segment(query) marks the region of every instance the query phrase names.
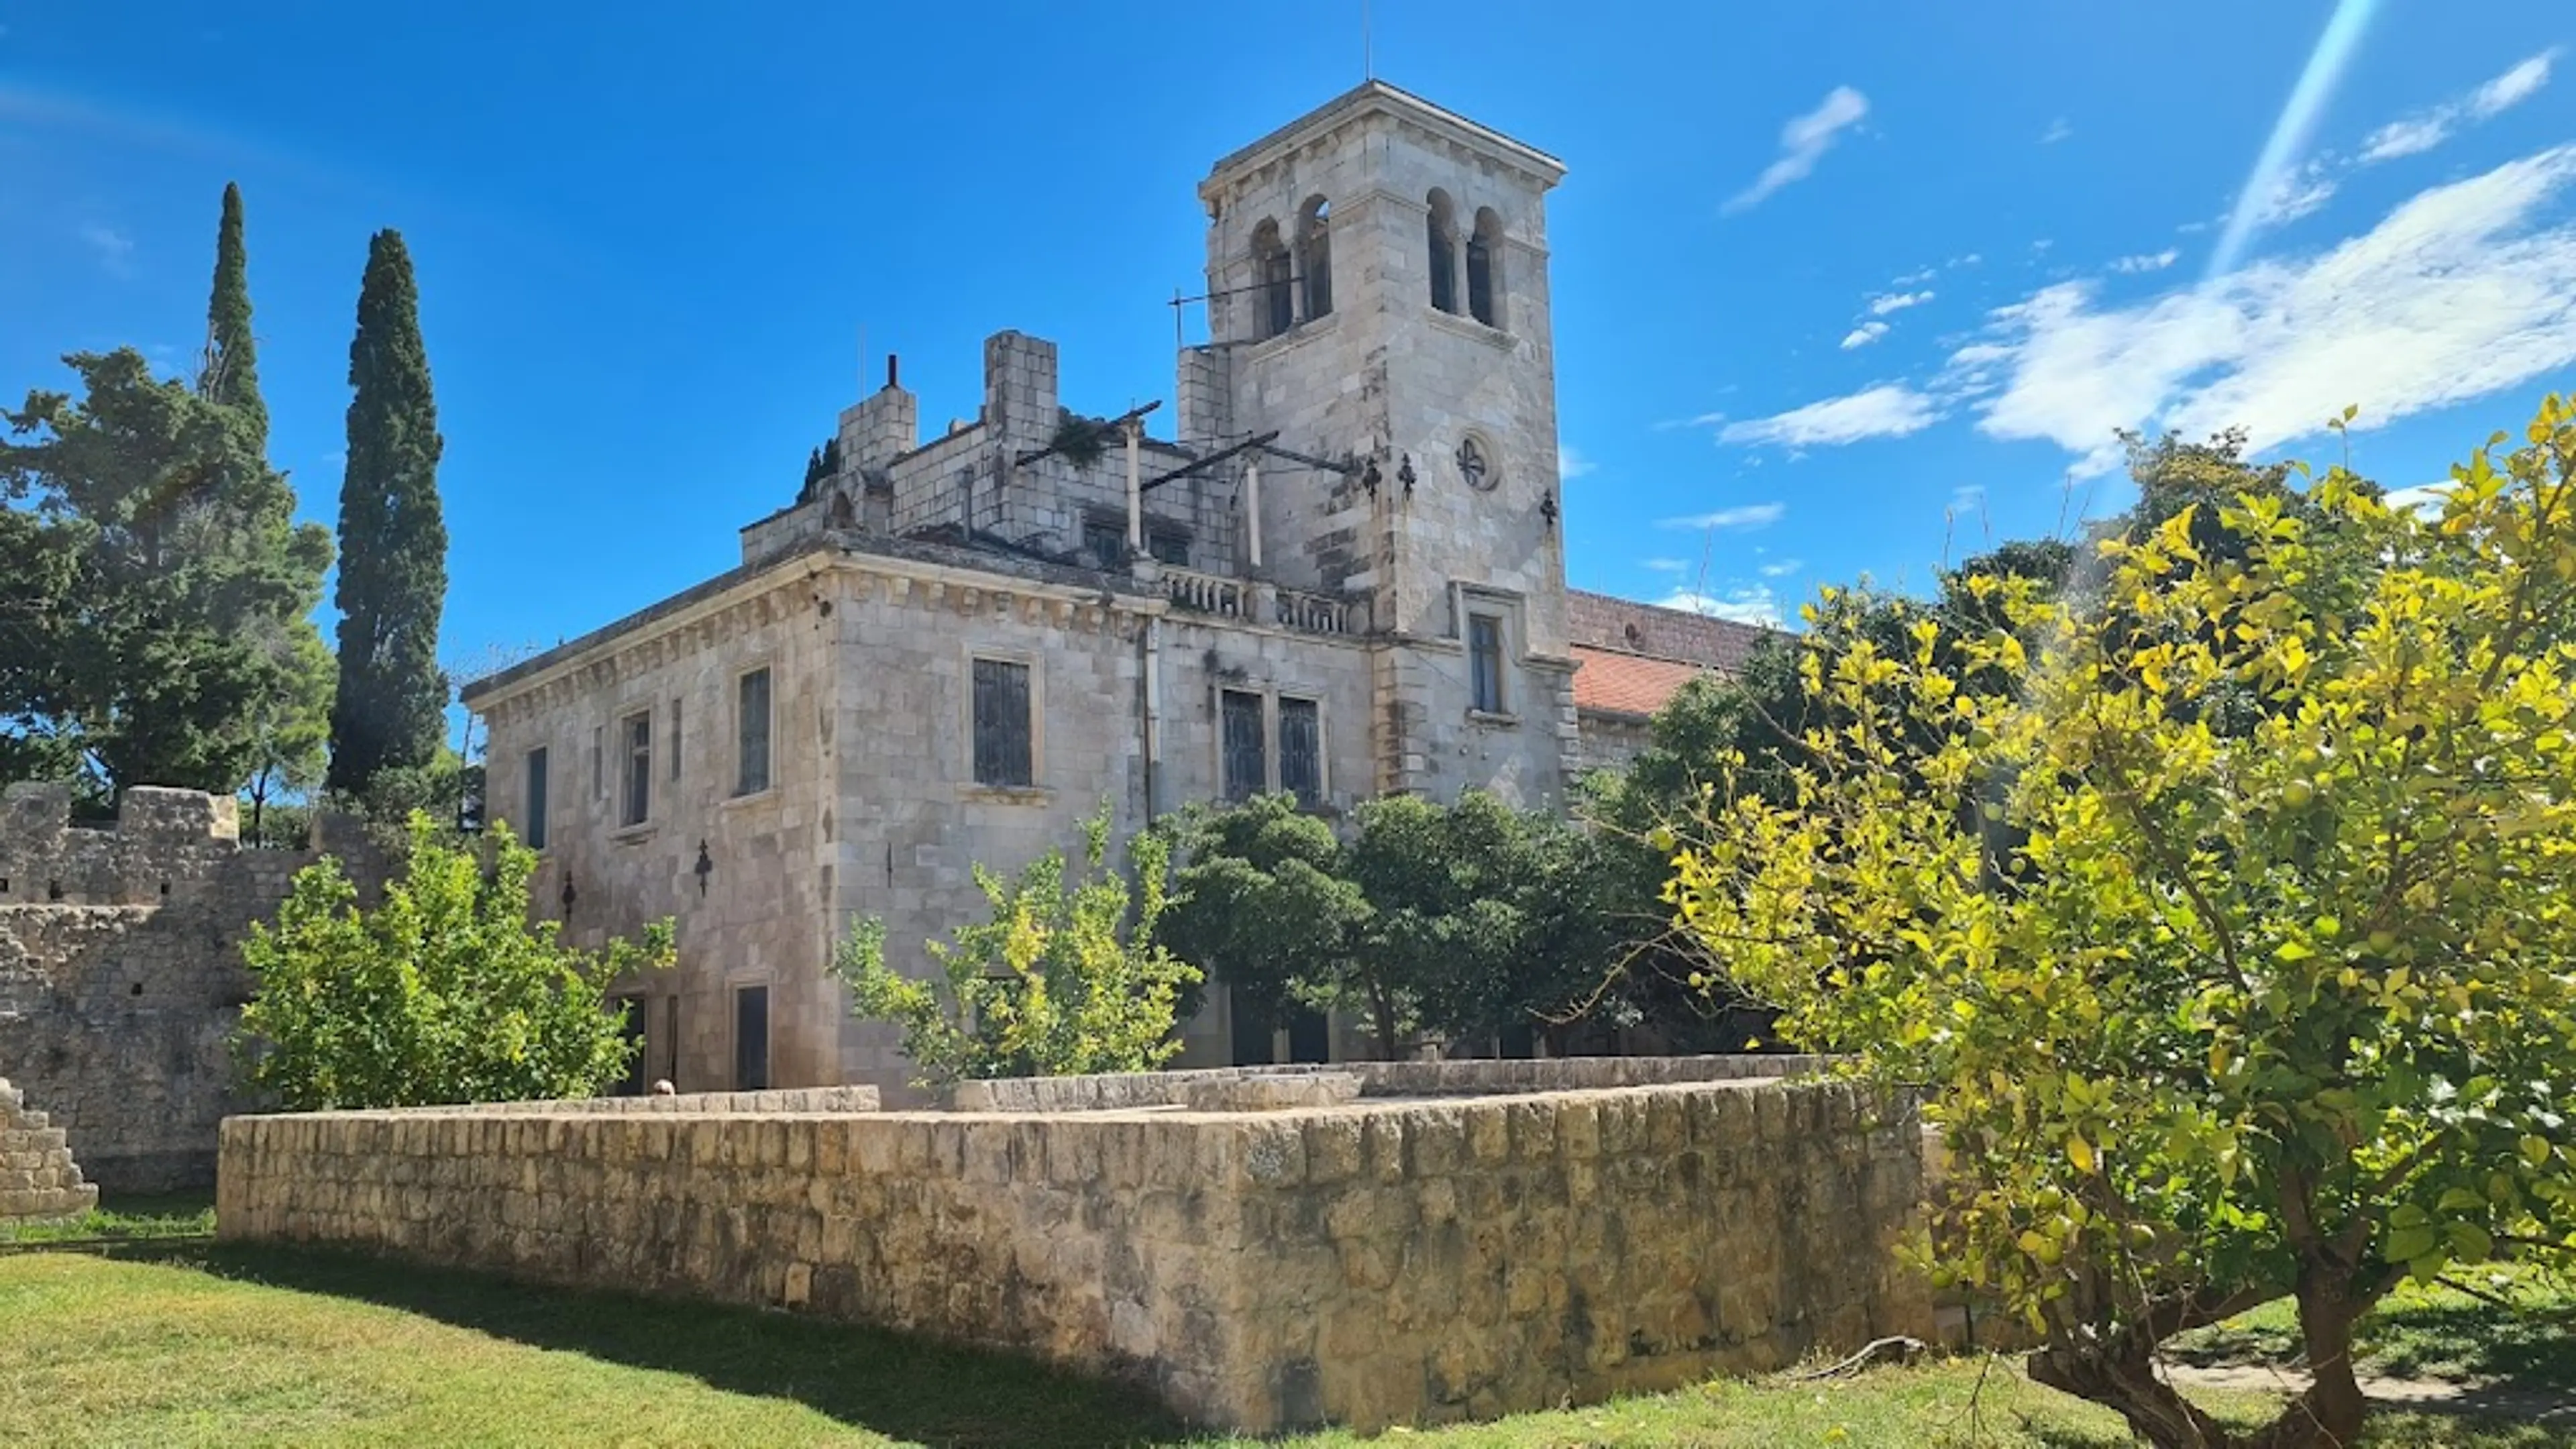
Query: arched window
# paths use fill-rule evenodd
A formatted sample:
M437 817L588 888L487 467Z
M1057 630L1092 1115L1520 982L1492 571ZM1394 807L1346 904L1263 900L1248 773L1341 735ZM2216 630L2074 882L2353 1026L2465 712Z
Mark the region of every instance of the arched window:
M1467 287L1469 312L1477 321L1496 328L1503 327L1501 254L1503 240L1501 219L1491 208L1482 208L1477 212L1474 229L1466 244Z
M1293 327L1291 258L1281 240L1277 221L1264 219L1254 231L1252 246L1256 335L1262 339L1279 335Z
M1298 239L1300 270L1304 282L1304 320L1313 320L1328 315L1332 309L1331 264L1329 230L1329 203L1319 195L1309 198L1301 209Z
M1427 242L1430 303L1436 310L1455 315L1459 310L1456 281L1456 234L1453 204L1445 191L1434 187L1427 196Z

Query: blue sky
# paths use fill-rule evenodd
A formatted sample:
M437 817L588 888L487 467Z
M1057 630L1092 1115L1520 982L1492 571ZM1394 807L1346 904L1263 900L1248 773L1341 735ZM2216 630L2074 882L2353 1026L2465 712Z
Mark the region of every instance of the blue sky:
M1942 560L2123 502L2112 428L2245 426L2269 454L2333 457L2323 418L2358 403L2354 464L2394 486L2419 485L2576 370L2576 14L2562 3L2354 1L2291 126L2280 125L2334 3L1587 4L1375 0L1377 73L1567 160L1549 215L1571 578L1577 585L1767 618L1833 580L1922 587ZM806 454L897 350L929 426L976 408L982 337L1013 326L1060 343L1067 403L1096 413L1171 394L1174 289L1198 290L1204 222L1192 189L1210 161L1359 80L1362 4L856 6L0 4L0 395L64 383L59 353L131 342L175 368L199 345L220 187L243 184L274 456L326 522L339 485L347 343L369 231L399 226L415 256L447 450L442 476L453 543L445 654L460 665L578 633L732 564L736 528L791 498ZM2211 259L2276 131L2228 269Z

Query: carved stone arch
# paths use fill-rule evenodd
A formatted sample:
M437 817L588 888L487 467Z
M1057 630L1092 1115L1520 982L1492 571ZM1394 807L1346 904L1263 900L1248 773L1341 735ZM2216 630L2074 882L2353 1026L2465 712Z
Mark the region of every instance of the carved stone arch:
M1443 188L1433 187L1426 196L1426 242L1430 304L1435 310L1454 315L1460 311L1458 280L1458 239L1454 201Z
M1264 339L1282 334L1294 326L1293 301L1293 263L1275 218L1265 218L1254 228L1251 245L1253 317L1253 337Z
M1466 288L1469 314L1479 322L1497 329L1506 329L1503 220L1492 207L1479 208L1466 244Z
M1300 206L1297 231L1297 270L1301 284L1302 319L1313 320L1328 315L1332 310L1332 272L1329 201L1321 193L1308 197Z

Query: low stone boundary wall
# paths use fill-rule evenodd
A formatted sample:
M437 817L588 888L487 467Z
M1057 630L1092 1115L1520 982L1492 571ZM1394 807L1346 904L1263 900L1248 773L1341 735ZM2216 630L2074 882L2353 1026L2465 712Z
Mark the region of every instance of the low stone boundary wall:
M1890 1251L1916 1219L1924 1172L1914 1109L1834 1082L1695 1082L1433 1102L1376 1101L1252 1114L1162 1110L1044 1114L607 1114L583 1111L388 1112L233 1118L223 1125L218 1229L226 1239L340 1243L566 1284L623 1288L807 1311L1018 1351L1148 1385L1188 1418L1254 1433L1329 1421L1364 1429L1531 1409L1672 1387L1717 1372L1761 1370L1893 1332L1929 1335L1929 1297Z
M943 1105L957 1111L1076 1112L1188 1105L1194 1091L1208 1084L1260 1077L1345 1073L1359 1078L1363 1098L1487 1096L1684 1083L1781 1079L1817 1074L1825 1059L1810 1055L1736 1054L1675 1057L1581 1057L1546 1059L1474 1059L1253 1066L1145 1073L966 1081L948 1089Z
M594 1114L627 1115L642 1113L714 1114L797 1113L854 1113L879 1111L881 1103L880 1089L866 1084L815 1088L629 1096L432 1106L405 1110L415 1114L541 1116Z
M80 1218L97 1205L99 1188L86 1181L69 1148L65 1129L52 1126L46 1113L26 1109L22 1091L0 1078L0 1227L61 1222Z

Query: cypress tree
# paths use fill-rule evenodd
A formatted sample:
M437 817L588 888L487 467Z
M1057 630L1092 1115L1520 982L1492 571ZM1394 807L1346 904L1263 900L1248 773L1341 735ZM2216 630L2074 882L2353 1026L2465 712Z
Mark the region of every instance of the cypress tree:
M445 735L446 682L435 658L445 580L446 537L435 476L441 450L410 257L398 232L387 229L372 237L349 366L354 395L347 417L347 458L339 516L340 567L334 601L342 616L338 628L338 688L332 715L329 787L363 794L382 771L427 769L439 758Z
M264 454L270 420L258 385L256 347L252 332L252 312L247 282L247 265L242 198L237 184L229 183L224 191L213 285L209 309L209 334L199 390L212 400L239 410L251 430L255 449Z

